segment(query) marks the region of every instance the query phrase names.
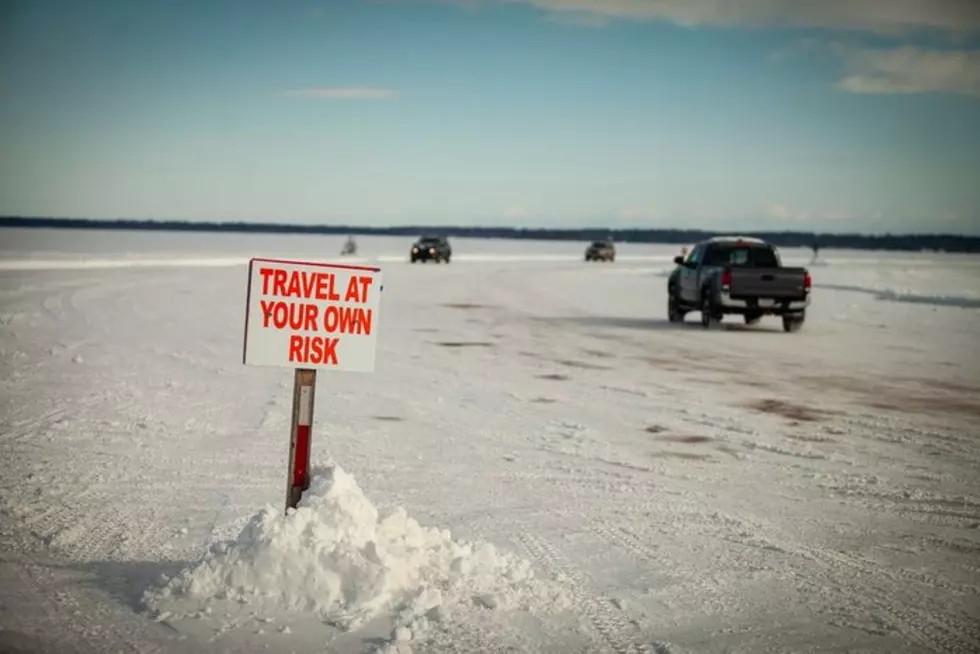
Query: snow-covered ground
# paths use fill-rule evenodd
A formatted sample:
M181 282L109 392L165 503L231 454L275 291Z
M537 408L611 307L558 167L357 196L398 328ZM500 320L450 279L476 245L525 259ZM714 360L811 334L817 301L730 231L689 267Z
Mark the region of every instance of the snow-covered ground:
M451 265L408 265L409 238L360 238L359 260L380 262L385 276L377 372L319 375L314 426L315 482L297 513L283 516L292 372L240 365L248 256L337 259L343 237L0 230L0 650L39 652L651 652L978 651L980 629L980 257L922 253L820 252L809 319L800 333L784 334L775 318L748 329L731 317L720 331L666 323L665 276L677 247L622 243L616 264L581 262L584 243L454 240ZM809 265L810 251L786 250L786 263Z

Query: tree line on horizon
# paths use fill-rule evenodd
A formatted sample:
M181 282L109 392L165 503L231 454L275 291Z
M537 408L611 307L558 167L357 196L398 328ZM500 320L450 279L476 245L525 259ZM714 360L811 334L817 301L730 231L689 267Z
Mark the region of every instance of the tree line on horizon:
M103 220L76 218L42 218L10 216L0 218L0 227L207 232L271 233L292 234L416 236L434 234L449 237L542 240L581 241L586 242L609 239L615 242L675 244L692 244L721 233L733 233L760 238L780 247L808 247L880 250L919 251L924 250L969 253L980 253L980 237L950 234L886 234L826 233L754 230L719 232L691 229L647 228L535 228L468 226L432 226L416 225L381 227L363 227L347 225L306 225L273 223L128 220Z

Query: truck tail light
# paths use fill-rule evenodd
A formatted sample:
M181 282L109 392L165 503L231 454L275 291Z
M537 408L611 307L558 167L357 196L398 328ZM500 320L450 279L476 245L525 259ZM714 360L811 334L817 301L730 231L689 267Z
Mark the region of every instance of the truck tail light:
M724 290L728 290L730 288L732 281L732 271L729 269L727 269L722 272L720 281L722 286Z
M810 292L812 285L812 279L810 273L806 272L804 275L803 286L805 292Z

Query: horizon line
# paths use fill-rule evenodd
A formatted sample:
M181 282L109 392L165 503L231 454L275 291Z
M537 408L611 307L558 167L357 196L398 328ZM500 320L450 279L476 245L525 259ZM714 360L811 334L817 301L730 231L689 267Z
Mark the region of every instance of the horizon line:
M166 231L169 227L177 231L232 231L237 232L355 234L359 233L392 234L421 231L444 232L495 232L494 237L506 238L506 234L533 233L541 235L576 235L590 239L599 234L629 233L639 235L675 237L667 242L678 242L681 235L693 236L698 235L761 235L832 240L853 239L872 242L914 240L919 241L950 240L972 245L970 252L980 251L980 235L959 234L948 232L921 233L909 232L862 233L858 232L824 232L771 229L748 229L714 230L699 228L661 227L607 227L599 225L579 227L544 227L501 225L428 225L420 223L380 226L321 223L311 224L246 221L203 221L171 219L79 218L6 215L0 215L0 227L49 228L125 229L132 228L142 231Z

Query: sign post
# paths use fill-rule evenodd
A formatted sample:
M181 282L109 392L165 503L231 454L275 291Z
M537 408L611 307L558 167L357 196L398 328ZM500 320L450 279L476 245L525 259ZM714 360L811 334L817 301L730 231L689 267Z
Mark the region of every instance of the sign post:
M298 368L294 374L294 386L290 444L287 476L286 509L296 507L304 491L308 489L310 484L309 468L310 458L310 447L316 376L316 369Z
M381 268L324 263L252 258L249 267L243 358L244 365L288 367L294 369L293 402L287 476L286 511L297 506L303 492L310 486L310 459L317 370L374 372L380 293L383 287Z

